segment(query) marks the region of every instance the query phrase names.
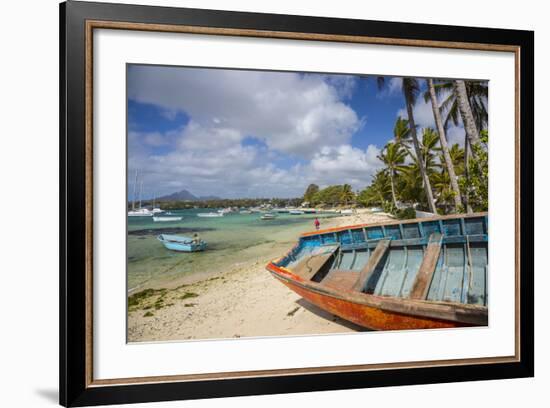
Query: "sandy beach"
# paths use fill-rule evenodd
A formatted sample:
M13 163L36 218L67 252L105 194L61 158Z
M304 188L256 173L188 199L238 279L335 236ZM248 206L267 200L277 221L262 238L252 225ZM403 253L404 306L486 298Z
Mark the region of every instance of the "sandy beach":
M129 294L128 341L133 342L223 338L254 337L337 333L359 331L364 329L328 313L306 302L275 279L265 270L265 266L269 261L282 255L291 248L289 243L268 243L262 244L261 253L254 261L230 264L227 269L212 276L200 276L199 280L189 277L174 287L151 287ZM364 223L373 223L390 220L386 214L374 214L364 210L358 210L356 214L332 218L323 223L322 228L327 228Z

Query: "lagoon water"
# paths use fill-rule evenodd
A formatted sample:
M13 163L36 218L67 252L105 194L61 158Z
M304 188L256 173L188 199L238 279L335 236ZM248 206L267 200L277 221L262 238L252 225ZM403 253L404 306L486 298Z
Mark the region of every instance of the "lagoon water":
M323 218L333 217L335 214L306 214L300 215L278 214L277 218L270 220L261 220L258 213L247 214L231 213L223 217L207 218L197 217L198 213L216 210L192 209L188 210L171 210L171 215L183 217L181 221L173 222L154 222L151 217L128 217L127 266L128 291L149 287L171 287L195 278L219 272L233 266L269 256L275 257L280 256L296 241L300 233L314 229L313 220L318 217L323 228ZM197 234L208 243L207 251L194 253L184 253L169 251L157 239L157 235L163 233L186 236Z

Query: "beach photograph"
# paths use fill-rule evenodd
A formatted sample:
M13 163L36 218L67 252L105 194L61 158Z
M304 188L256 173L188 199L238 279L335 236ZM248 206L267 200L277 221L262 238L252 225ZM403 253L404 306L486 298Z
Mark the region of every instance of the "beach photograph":
M476 327L488 325L488 110L489 82L482 79L433 78L234 69L127 64L127 339L129 343L279 336L303 336L372 331Z

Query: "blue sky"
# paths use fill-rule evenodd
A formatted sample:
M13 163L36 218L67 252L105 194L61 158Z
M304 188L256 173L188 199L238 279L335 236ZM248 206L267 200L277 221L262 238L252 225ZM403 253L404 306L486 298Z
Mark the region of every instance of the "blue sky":
M309 183L321 185L349 183L357 190L369 184L372 176L382 165L376 157L391 138L396 118L405 115L400 77L386 78L386 87L380 91L374 77L175 67L130 65L128 71L128 174L129 192L133 191L133 176L137 169L143 182L143 196L162 195L185 189L196 195L214 195L226 198L247 197L295 197L301 195ZM415 110L415 118L419 127L433 126L431 106L419 98ZM450 143L459 141L464 132L460 126L449 130Z

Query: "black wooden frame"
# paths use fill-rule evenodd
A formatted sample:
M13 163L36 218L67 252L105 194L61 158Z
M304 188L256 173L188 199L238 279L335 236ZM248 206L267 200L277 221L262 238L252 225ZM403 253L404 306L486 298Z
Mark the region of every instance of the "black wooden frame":
M527 377L534 376L534 118L534 32L525 31L371 21L159 7L69 1L60 5L60 378L60 404L67 406L75 406L221 397L433 383ZM520 271L520 305L519 348L521 359L516 362L485 364L448 365L433 367L404 368L228 379L117 385L86 386L86 334L85 227L86 223L85 158L85 26L87 20L95 20L260 30L421 40L508 45L520 46L520 130L522 142L516 165L520 166L520 190L517 194L521 201L519 242L521 246Z

